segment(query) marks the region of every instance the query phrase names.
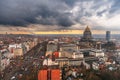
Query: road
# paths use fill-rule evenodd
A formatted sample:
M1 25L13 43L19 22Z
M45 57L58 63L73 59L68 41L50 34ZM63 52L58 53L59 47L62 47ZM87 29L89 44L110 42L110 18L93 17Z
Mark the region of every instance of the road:
M40 43L34 47L29 51L27 53L20 57L18 57L14 59L13 58L9 66L7 67L6 68L2 73L1 76L1 80L23 80L23 79L31 77L30 75L33 75L33 77L37 77L37 71L38 73L39 69L42 65L42 61L44 60L40 58L43 56L44 56L46 48L45 43L45 42L41 43ZM35 74L36 72L36 76Z

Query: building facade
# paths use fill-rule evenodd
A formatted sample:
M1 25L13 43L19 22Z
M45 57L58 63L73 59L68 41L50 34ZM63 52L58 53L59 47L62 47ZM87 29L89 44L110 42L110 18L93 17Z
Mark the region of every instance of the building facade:
M87 40L92 39L92 34L90 28L89 29L88 25L84 31L83 35L83 39Z
M110 41L110 37L111 37L110 31L106 31L106 40L109 41Z

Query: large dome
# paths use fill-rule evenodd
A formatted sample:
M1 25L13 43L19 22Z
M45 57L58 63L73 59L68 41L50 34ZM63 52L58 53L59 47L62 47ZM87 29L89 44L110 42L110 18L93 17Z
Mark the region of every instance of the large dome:
M87 26L84 31L83 36L84 39L92 39L92 34L89 27Z

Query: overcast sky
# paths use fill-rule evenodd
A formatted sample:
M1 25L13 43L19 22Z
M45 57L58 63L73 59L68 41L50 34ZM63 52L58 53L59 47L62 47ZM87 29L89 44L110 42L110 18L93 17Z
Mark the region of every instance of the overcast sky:
M120 31L120 0L0 0L0 26L1 30L31 30L37 31L42 30L52 30L71 29L85 29L83 28L87 25L91 27L92 29L97 30L114 30Z

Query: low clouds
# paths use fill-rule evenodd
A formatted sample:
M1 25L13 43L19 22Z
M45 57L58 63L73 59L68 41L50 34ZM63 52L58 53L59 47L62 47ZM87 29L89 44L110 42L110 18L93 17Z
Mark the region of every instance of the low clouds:
M69 29L80 29L85 26L88 25L92 27L94 29L111 29L113 30L118 29L120 30L119 26L120 26L119 22L120 20L120 9L119 4L120 6L119 0L0 0L0 25L12 26L17 27L19 26L24 27L31 27L31 25L37 25L41 30L41 25L45 27L46 31L47 30L45 26L51 26L51 29L58 29L65 28L67 27ZM38 26L39 24L40 26L40 27ZM55 25L55 28L54 27ZM59 27L56 27L57 26Z

